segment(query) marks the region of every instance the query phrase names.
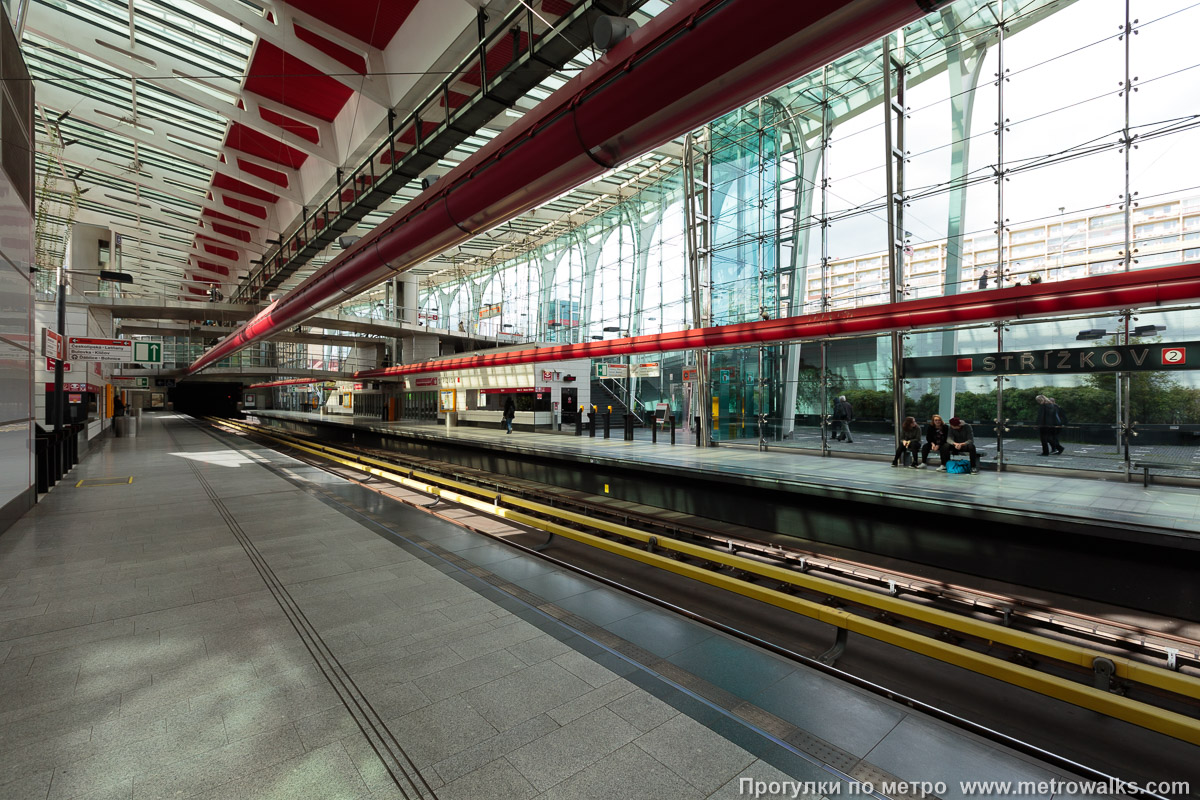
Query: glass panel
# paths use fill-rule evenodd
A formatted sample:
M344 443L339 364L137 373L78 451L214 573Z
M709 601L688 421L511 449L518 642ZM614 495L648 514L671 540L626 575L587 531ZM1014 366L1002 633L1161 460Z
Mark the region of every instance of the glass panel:
M830 415L829 442L834 449L858 453L870 453L890 456L894 454L891 339L887 336L835 340L828 343L827 354L828 387L826 413ZM851 418L848 422L839 414L838 403L842 397L851 405Z
M866 88L869 95L878 98L882 92L882 49L878 44L838 61L830 71L829 90L834 108L843 110L835 119L827 152L829 185L827 192L829 207L828 247L830 258L828 292L832 310L887 302L890 282L887 254L888 244L887 211L883 201L887 194L884 119L883 106L878 102L856 101L857 93Z
M1082 0L1055 12L1047 23L1012 31L1005 39L1005 67L1010 70L1005 90L1006 119L1005 165L1008 175L1005 199L1006 234L1005 249L1008 280L1025 283L1036 273L1042 280L1078 277L1120 269L1123 249L1123 218L1124 166L1120 143L1124 104L1118 92L1124 73L1124 44L1116 37L1125 12L1123 0ZM1088 231L1064 239L1050 226L1089 219Z
M1090 470L1119 471L1124 470L1124 455L1120 440L1115 372L1074 372L1060 375L1014 375L1005 383L1004 414L1009 429L1005 442L1005 459L1007 463ZM1036 350L1073 349L1116 344L1118 329L1124 326L1122 319L1114 314L1092 318L1046 321L1024 324L1013 324L1005 335L1005 352ZM1060 425L1046 425L1050 412L1039 413L1041 404L1035 400L1040 395L1053 400L1058 408ZM1099 338L1079 342L1077 335L1084 330L1103 331ZM1053 455L1055 439L1065 451L1059 456ZM1048 455L1042 456L1044 440Z
M1137 77L1130 100L1130 123L1136 146L1130 153L1130 179L1134 200L1132 224L1134 268L1149 268L1200 260L1198 237L1188 238L1188 234L1200 231L1196 197L1200 183L1200 168L1188 154L1200 147L1200 133L1190 118L1182 116L1182 109L1195 109L1200 103L1200 89L1194 75L1194 60L1187 34L1200 24L1200 8L1175 0L1168 2L1133 2L1132 16L1141 19L1131 40L1131 73Z

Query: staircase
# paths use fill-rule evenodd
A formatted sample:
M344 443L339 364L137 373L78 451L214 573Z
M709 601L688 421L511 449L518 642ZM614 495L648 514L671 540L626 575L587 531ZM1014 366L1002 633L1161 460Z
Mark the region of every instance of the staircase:
M625 381L617 379L593 379L591 383L591 403L597 407L599 413L605 413L611 404L613 411L613 420L620 420L625 413L632 413L635 426L644 426L645 422L642 414L635 410L631 411L627 405L628 387Z

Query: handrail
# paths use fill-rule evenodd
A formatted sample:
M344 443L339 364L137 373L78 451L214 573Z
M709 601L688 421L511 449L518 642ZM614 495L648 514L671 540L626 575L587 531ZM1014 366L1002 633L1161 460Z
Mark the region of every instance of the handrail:
M373 210L459 142L441 152L427 153L435 140L449 131L451 122L470 116L477 107L487 103L496 104L495 91L505 83L529 83L535 73L520 74L522 81L513 80L521 71L519 67L535 59L546 64L545 71L552 72L558 59L542 56L565 30L602 0L583 0L535 39L534 30L538 18L529 4L516 4L449 73L447 77L419 103L401 124L392 126L386 138L344 179L340 178L330 195L310 213L306 212L297 228L271 255L264 257L261 267L246 278L234 292L235 301L262 299L263 292L275 287L312 257L312 242L332 242L336 234L354 226L341 224L349 214L367 205ZM519 54L520 38L515 39L513 57L498 75L488 77L487 51L505 37L510 37L520 17L525 17L526 49ZM451 105L452 85L459 85L464 75L477 59L479 89L455 109ZM431 130L426 129L430 123L422 117L422 111L440 103L445 110L444 118ZM412 131L413 147L397 158L398 139ZM393 188L387 179L400 174L404 179ZM390 164L376 172L376 162ZM633 8L642 5L646 0L635 0ZM460 141L468 135L456 129ZM351 193L351 202L343 201L347 192ZM364 213L353 220L356 225Z

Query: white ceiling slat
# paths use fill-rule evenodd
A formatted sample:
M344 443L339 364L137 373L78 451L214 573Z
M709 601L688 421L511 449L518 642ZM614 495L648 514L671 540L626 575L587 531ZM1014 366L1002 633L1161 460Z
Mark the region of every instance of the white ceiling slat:
M239 24L244 29L297 57L317 70L386 108L392 106L386 83L377 77L352 74L349 68L296 36L290 22L294 20L342 47L363 55L369 64L375 56L374 48L311 19L292 8L284 6L271 8L276 23L269 22L240 3L221 2L217 0L191 0L199 6ZM301 17L311 22L301 21Z
M304 121L317 129L320 142L316 143L265 120L258 113L251 113L192 86L179 77L195 73L194 65L141 45L131 46L100 28L39 3L34 3L29 16L26 29L67 48L76 47L81 43L100 45L88 50L89 56L99 62L152 85L206 110L275 138L296 149L331 163L337 162L332 124L305 115ZM230 87L232 97L238 97L239 88L235 85ZM289 115L294 116L299 112L289 111Z

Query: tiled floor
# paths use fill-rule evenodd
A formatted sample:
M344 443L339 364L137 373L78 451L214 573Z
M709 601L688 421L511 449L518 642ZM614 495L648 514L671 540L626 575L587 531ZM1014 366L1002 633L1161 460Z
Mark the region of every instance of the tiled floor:
M917 495L932 500L949 500L981 507L1086 520L1093 523L1163 529L1183 536L1200 535L1200 492L1192 487L1154 485L1144 489L1140 479L1129 483L1119 480L1102 480L1074 475L1068 470L1046 474L983 471L978 475L950 475L934 470L893 469L885 462L821 457L778 447L762 453L753 448L724 446L703 449L682 442L671 447L661 436L657 445L645 440L623 441L617 431L611 439L515 431L511 436L490 428L476 427L449 428L428 424L382 423L362 418L334 417L293 412L269 411L258 414L287 419L318 419L324 424L351 425L384 432L401 430L420 436L487 442L490 446L537 451L547 451L744 476L756 476L785 483L831 485L854 491L902 497ZM851 446L839 443L838 448L849 450ZM1098 520L1096 508L1105 510Z
M211 435L180 416L144 417L141 436L104 442L0 541L0 798L534 798L730 798L743 796L739 781L820 781L799 796L843 794L848 781L890 774L909 780L947 780L978 761L983 776L1052 778L1058 773L896 705L526 556L442 520L235 437ZM76 487L79 479L133 478L109 487Z

